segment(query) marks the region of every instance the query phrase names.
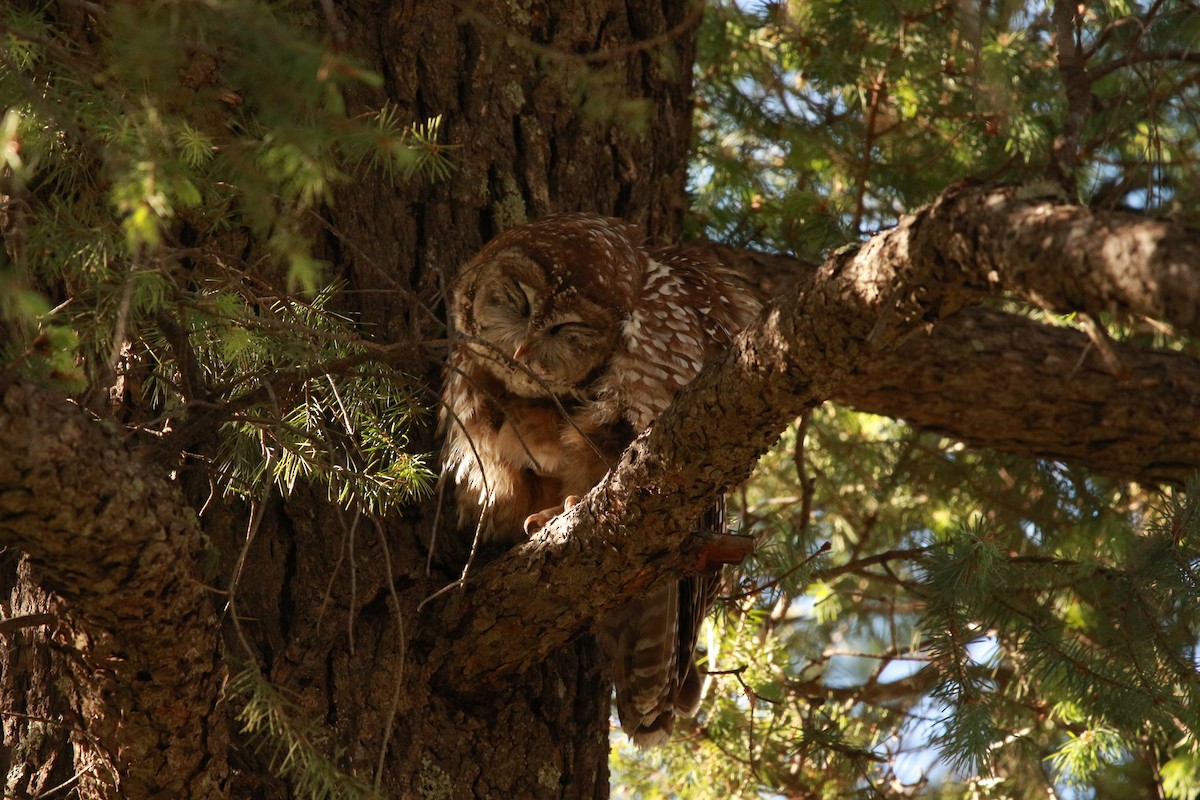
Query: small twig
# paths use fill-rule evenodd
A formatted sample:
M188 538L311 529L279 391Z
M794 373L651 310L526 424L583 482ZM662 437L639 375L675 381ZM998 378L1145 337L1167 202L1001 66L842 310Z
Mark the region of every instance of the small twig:
M793 453L793 462L801 489L801 506L798 530L801 535L807 532L810 526L813 505L815 494L815 479L808 469L805 454L807 435L812 419L812 409L806 409L802 414L796 429L796 441Z
M488 509L482 509L477 524L472 543L471 549L466 562L458 579L432 593L418 604L417 611L420 612L429 602L451 590L465 585L466 580L478 551L479 546L483 538L482 534L485 528L485 523L488 513Z
M130 266L129 275L123 285L121 299L119 304L111 349L107 364L111 381L115 381L117 377L122 353L126 345L126 335L129 319L129 314L132 303L133 283L133 275L137 270L137 259L135 258Z
M187 403L197 399L207 401L212 400L212 394L205 382L194 350L191 345L187 332L166 310L160 310L155 317L155 321L166 337L179 369L180 384L179 389L181 395Z
M330 30L332 31L334 40L338 47L345 47L348 38L345 27L338 17L335 9L332 0L321 0L320 4Z
M251 513L245 540L239 554L230 582L225 612L229 616L237 638L251 661L255 662L256 656L241 626L239 617L236 610L236 593L249 551L263 520L266 504L266 497L251 501ZM269 469L271 458L270 451L267 451L266 464Z
M483 464L481 456L472 437L466 434L465 439L470 447L472 456L480 467L480 479L483 485L483 497L491 497L493 493L490 487L490 483L486 471L482 468ZM467 430L464 423L454 410L447 403L442 403L441 408L450 418L453 424L458 426L465 434ZM430 548L427 560L427 574L431 562L434 544L433 539L431 535ZM445 480L445 464L442 464L442 480ZM439 511L441 503L441 494L439 490ZM478 531L476 537L478 538Z
M741 675L747 669L747 665L743 665L734 669L722 670L706 670L706 675Z
M348 604L347 623L348 649L350 654L354 654L354 626L357 590L357 574L354 550L355 536L358 524L361 517L361 509L356 508L356 512L347 535L347 555L349 563L349 574L350 596Z
M432 561L434 556L438 532L440 527L441 517L445 499L445 489L449 482L444 472L440 477L437 484L437 496L434 519L431 526L425 566L425 575L429 578L432 574Z
M831 567L823 570L819 570L815 573L820 579L825 580L845 574L854 572L864 567L879 564L885 564L889 561L901 559L915 558L923 555L933 548L929 547L917 547L919 548L896 549L861 558L836 567Z
M1162 50L1158 51L1144 51L1129 53L1115 60L1088 70L1089 75L1092 81L1098 80L1122 68L1149 62L1166 61L1175 61L1193 64L1200 64L1200 51L1186 50Z
M354 427L348 411L342 399L332 375L327 373L323 376L326 378L331 388L332 393L337 404L338 408L341 413L346 432L351 436L355 435Z
M40 792L32 797L32 800L41 800L70 787L76 784L84 776L95 771L96 767L96 763L94 762L77 771L69 778L55 786Z
M772 704L779 704L781 700L763 696L746 683L742 676L747 668L747 664L733 669L713 671L706 671L706 675L729 675L735 677L750 700L752 704L759 700Z
M461 19L495 35L500 36L511 46L525 49L549 61L591 64L612 61L625 56L654 49L674 40L699 23L703 15L705 5L699 2L683 20L665 31L652 37L617 48L581 54L568 52L536 42L526 37L519 36L510 30L494 23L481 13L475 11L465 3L458 3L462 9Z
M519 369L524 375L538 384L547 399L553 403L566 423L585 440L601 462L611 471L614 465L607 456L578 425L564 405L560 396L553 391L542 377L534 372L527 364L514 359L490 341L458 334L455 340L482 346L490 350L495 361L507 367ZM489 399L498 405L502 405L494 395L487 391L465 372L451 364L448 369L464 378ZM536 465L537 461L522 437L519 430L513 429L528 457Z
M865 126L865 140L863 146L863 156L856 182L855 209L851 227L856 233L860 231L860 227L864 214L864 198L872 164L872 151L877 136L876 123L880 105L886 91L886 74L882 68L875 78L870 90L871 94Z
M1083 313L1078 315L1078 319L1083 330L1087 335L1096 349L1108 372L1117 379L1123 380L1130 378L1130 370L1122 363L1113 346L1113 342L1104 327L1091 314Z
M329 578L316 618L315 624L316 630L320 631L324 614L331 599L334 585L342 564L345 560L347 548L347 535L343 535L341 542L337 559L330 572ZM336 506L344 534L347 532L341 507Z

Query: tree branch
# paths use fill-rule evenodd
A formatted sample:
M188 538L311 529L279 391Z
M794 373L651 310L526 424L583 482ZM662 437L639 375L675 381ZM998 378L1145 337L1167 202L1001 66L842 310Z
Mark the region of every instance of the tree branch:
M951 436L972 446L1075 463L1103 473L1149 483L1182 484L1200 468L1200 361L1183 353L1155 350L1117 341L1106 344L1118 363L1116 370L1081 332L982 307L970 307L905 341L896 351L879 354L860 366L830 399L858 410L906 420L917 427ZM783 256L707 244L716 256L752 279L763 296L775 296L813 280L817 267ZM1125 217L1139 236L1144 220Z
M1053 162L1057 176L1066 186L1074 188L1079 152L1079 140L1090 112L1092 80L1089 75L1084 52L1079 37L1077 17L1079 6L1076 0L1055 0L1052 15L1054 30L1054 41L1059 69L1064 85L1068 108L1061 132L1055 138L1053 144Z
M534 664L584 630L596 616L618 607L663 576L683 574L692 556L687 550L691 525L714 494L746 478L754 464L798 413L836 395L852 376L896 350L908 334L949 314L968 302L967 289L1005 288L1051 306L1144 313L1152 310L1183 327L1197 322L1196 288L1184 285L1189 263L1197 263L1198 241L1169 226L1128 215L1100 214L1042 198L1028 198L1022 189L958 189L852 252L828 258L812 283L775 301L736 341L727 356L710 365L624 454L616 468L572 511L559 517L531 541L512 550L483 569L442 607L441 621L446 631L440 671L446 686L467 677L496 676Z
M1184 484L1200 467L1200 361L1181 353L1150 350L1126 343L1110 342L1122 370L1116 375L1084 334L985 308L969 308L867 364L836 390L830 399L857 409L904 420L917 427L951 436L972 446L1073 463L1114 476L1149 483Z
M1196 265L1200 263L1200 237L1195 230L1131 213L1095 211L1036 194L1038 187L1011 187L996 192L979 189L952 191L921 214L913 250L947 260L940 278L949 285L991 292L1008 291L1046 309L1062 313L1079 312L1146 316L1170 323L1180 331L1200 336L1200 286Z
M0 543L26 553L42 586L64 598L83 621L91 644L77 655L82 667L75 672L85 707L78 710L90 736L116 757L124 797L221 797L228 735L223 715L215 713L222 678L217 620L198 572L204 556L204 540L194 515L176 488L131 454L113 435L79 409L48 393L18 383L0 387Z

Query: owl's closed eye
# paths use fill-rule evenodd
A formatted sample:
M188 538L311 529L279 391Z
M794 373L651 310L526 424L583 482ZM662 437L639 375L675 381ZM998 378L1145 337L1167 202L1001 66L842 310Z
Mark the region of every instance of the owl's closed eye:
M504 280L496 282L483 293L477 296L474 306L474 314L480 338L497 345L502 352L513 350L509 345L520 340L528 329L531 309L531 292L519 282Z

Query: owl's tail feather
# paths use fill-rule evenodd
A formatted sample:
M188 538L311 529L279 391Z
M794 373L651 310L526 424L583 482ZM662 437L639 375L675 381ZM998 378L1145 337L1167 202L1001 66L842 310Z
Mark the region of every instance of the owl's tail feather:
M693 716L699 706L702 682L690 652L681 653L678 626L680 618L680 583L669 580L645 597L636 600L607 619L600 627L600 643L613 659L617 711L623 729L639 748L659 746L668 742L676 716Z
M676 581L667 581L646 596L634 599L630 604L607 617L599 627L599 641L612 660L618 714L623 730L632 737L649 742L667 739L673 723L673 691L676 680L678 593Z
M676 717L692 717L697 713L702 699L703 678L699 669L692 659L689 658L686 671L681 684L677 687L673 703L656 713L643 717L634 730L629 731L628 726L624 726L638 748L643 749L665 745L670 738Z
M676 717L694 717L702 701L703 677L694 657L700 626L719 589L720 576L719 572L664 581L650 592L609 615L598 627L598 639L603 649L612 658L617 709L622 728L639 748L658 746L668 742ZM723 530L723 502L718 502L700 524L704 530Z
M644 722L631 732L627 731L636 747L640 749L646 749L665 745L669 740L673 728L675 716L673 710L668 709L648 723Z
M674 709L681 717L694 717L699 709L702 700L703 680L701 673L693 658L689 657L686 672L680 685L674 703Z

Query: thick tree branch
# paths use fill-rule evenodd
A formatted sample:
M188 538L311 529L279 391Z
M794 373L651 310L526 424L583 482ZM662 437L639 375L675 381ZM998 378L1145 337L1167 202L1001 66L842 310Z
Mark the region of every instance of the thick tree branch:
M918 427L952 436L972 446L1070 462L1122 478L1181 485L1200 468L1200 361L1184 354L1121 343L1107 344L1117 363L1112 366L1081 332L982 307L969 307L903 343L895 352L882 353L861 365L830 399L863 411L905 420ZM705 248L752 279L764 296L773 296L813 280L817 267L787 257L710 245ZM1129 218L1140 229L1141 219Z
M941 278L948 286L1012 292L1042 307L1060 312L1112 313L1142 315L1168 322L1180 331L1200 336L1200 233L1171 223L1127 213L1094 211L1052 199L1028 197L1033 190L1022 187L993 192L980 189L951 192L922 215L914 230L914 250L945 261Z
M1180 353L1150 350L1125 343L1110 343L1121 370L1116 375L1084 334L993 310L977 307L965 309L931 330L908 339L900 348L871 360L833 392L832 400L861 410L903 419L915 426L957 438L972 446L1068 462L1122 478L1181 485L1200 468L1200 361Z
M1059 308L1152 312L1186 328L1197 322L1196 289L1185 280L1200 244L1167 225L1129 216L1099 215L1054 201L1024 197L1021 189L1000 190L958 189L852 252L831 256L811 284L774 302L737 341L728 355L710 366L624 454L619 464L579 507L553 521L541 534L487 566L442 608L442 622L447 630L441 673L448 683L466 676L495 675L532 665L588 627L593 617L617 607L661 577L687 570L689 527L713 494L746 478L755 462L799 412L837 394L852 374L897 349L906 335L949 314L968 301L964 289L1004 288Z
M912 251L914 217L874 238L856 253L843 253L830 258L805 292L794 292L767 308L724 358L709 366L623 455L618 465L578 508L556 520L536 538L490 564L444 611L443 622L448 629L444 676L502 673L534 664L589 625L597 615L615 608L672 569L681 572L688 557L682 554L691 523L716 492L743 480L793 417L824 400L859 361L896 344L902 335L958 306L953 294L916 292L900 275L915 262L929 276L935 266Z
M81 618L92 641L78 656L82 667L75 672L86 707L79 710L88 735L116 757L124 797L223 797L227 733L223 715L215 712L221 680L218 627L207 590L198 579L205 548L195 515L175 488L129 452L118 440L81 410L46 392L19 383L0 387L0 543L27 554L43 586L64 598Z

